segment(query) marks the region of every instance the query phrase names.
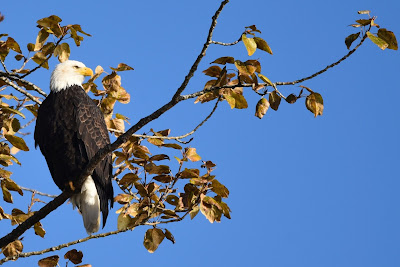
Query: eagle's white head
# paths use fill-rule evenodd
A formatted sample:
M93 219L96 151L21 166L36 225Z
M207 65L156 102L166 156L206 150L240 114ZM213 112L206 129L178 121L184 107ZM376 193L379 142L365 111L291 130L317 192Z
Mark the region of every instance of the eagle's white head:
M52 73L50 81L50 90L54 92L58 92L62 90L66 89L70 86L77 85L81 85L84 80L85 76L93 76L93 71L89 68L88 68L82 63L78 61L72 60L68 60L64 62L59 64L58 64Z

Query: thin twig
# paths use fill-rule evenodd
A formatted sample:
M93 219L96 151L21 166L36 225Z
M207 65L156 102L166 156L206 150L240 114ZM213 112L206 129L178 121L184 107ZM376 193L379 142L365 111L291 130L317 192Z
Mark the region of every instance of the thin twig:
M278 82L274 83L278 86L283 85L293 85L304 82L305 81L313 78L325 72L329 69L332 68L348 58L351 55L362 45L365 40L366 40L367 36L366 32L370 31L371 25L370 28L366 31L359 44L350 51L347 54L337 61L329 65L323 69L309 76L295 81L289 82Z
M27 191L34 193L38 195L44 196L52 198L56 198L57 196L58 195L53 195L45 193L43 193L34 189L27 188L22 186L19 186L22 190Z
M23 94L30 99L40 105L42 103L38 99L26 91L21 88L10 81L5 77L0 77L0 80L2 80L8 85L12 87L19 92Z
M34 84L28 81L23 79L17 75L12 74L8 74L2 71L0 71L0 77L5 77L12 81L17 82L19 82L27 86L33 88L31 89L37 92L43 96L46 97L47 95L43 90Z
M10 73L7 68L3 60L0 60L1 63L5 72L9 74L10 74Z
M212 40L211 43L214 44L225 46L231 46L235 45L241 41L242 37L240 35L239 39L231 43L226 43L215 41Z

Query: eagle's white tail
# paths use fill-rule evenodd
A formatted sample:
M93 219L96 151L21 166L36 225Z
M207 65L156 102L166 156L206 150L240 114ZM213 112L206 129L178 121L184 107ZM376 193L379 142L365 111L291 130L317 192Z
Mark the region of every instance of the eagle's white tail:
M89 235L93 233L98 231L100 227L100 203L98 194L93 180L91 176L88 176L81 188L81 192L72 196L71 199L74 208L77 207L82 215L85 229Z

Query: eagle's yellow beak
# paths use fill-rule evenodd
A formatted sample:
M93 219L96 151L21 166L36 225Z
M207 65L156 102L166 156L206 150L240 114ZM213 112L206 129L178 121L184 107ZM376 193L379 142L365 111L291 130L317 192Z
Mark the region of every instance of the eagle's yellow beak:
M81 75L87 76L91 76L91 77L93 76L93 72L90 68L84 67L83 68L79 68L78 71Z

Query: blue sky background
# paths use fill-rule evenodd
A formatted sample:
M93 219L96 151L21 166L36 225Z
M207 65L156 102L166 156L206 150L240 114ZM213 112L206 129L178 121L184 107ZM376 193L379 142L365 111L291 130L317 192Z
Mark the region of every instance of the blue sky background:
M142 244L146 227L140 227L130 232L81 244L73 247L84 252L83 262L98 266L206 266L267 266L276 267L299 266L341 266L400 266L399 165L400 135L398 102L400 98L400 57L398 51L388 50L382 51L367 39L365 44L348 60L324 74L302 84L322 94L324 98L324 116L315 118L305 107L303 98L293 105L282 103L277 113L270 109L261 121L253 115L258 98L249 91L244 91L250 107L246 110L231 110L227 103L222 103L213 118L197 132L191 144L205 160L211 160L217 164L216 176L230 191L229 203L233 219L211 224L200 214L192 221L188 218L182 222L167 226L178 241L173 245L166 239L154 254L149 254ZM41 1L4 2L0 9L6 18L0 25L0 32L8 33L26 49L25 43L36 41L36 20L54 14L60 16L65 24L79 24L94 37L86 38L79 49L72 45L71 59L80 60L93 69L98 65L108 68L123 62L135 67L135 71L122 73L122 84L132 96L131 104L118 106L117 111L129 117L133 123L167 102L181 83L204 43L212 17L220 1L72 1L67 2ZM357 10L370 9L378 18L377 23L395 33L400 41L399 4L396 0L370 1L341 0L335 1L275 1L249 0L231 1L221 13L213 40L227 42L237 40L245 26L256 24L274 52L273 56L258 50L251 58L261 60L263 73L273 81L292 81L318 71L348 53L343 39L356 30L347 26L363 16L357 14ZM24 234L24 252L38 250L86 237L80 215L65 204L42 221L47 233L44 239L32 234L32 230ZM13 167L15 181L21 185L54 194L60 193L52 181L43 156L33 146L33 135L26 138L32 151L17 153L23 167ZM143 130L171 128L174 135L184 134L194 128L212 109L212 102L201 105L188 101L180 104ZM216 58L229 55L242 60L249 59L242 43L232 47L211 46L185 93L201 90L207 78L200 73ZM42 70L30 76L30 80L48 92L50 71ZM34 266L41 256L6 263L11 266ZM116 230L115 207L103 232ZM20 208L26 207L30 194L21 197L13 195ZM0 231L2 236L10 231L9 221L2 221ZM299 87L280 87L285 94L299 91ZM8 213L13 208L2 201L1 205ZM57 254L62 257L69 248L45 256ZM50 63L51 70L57 62L53 59Z

